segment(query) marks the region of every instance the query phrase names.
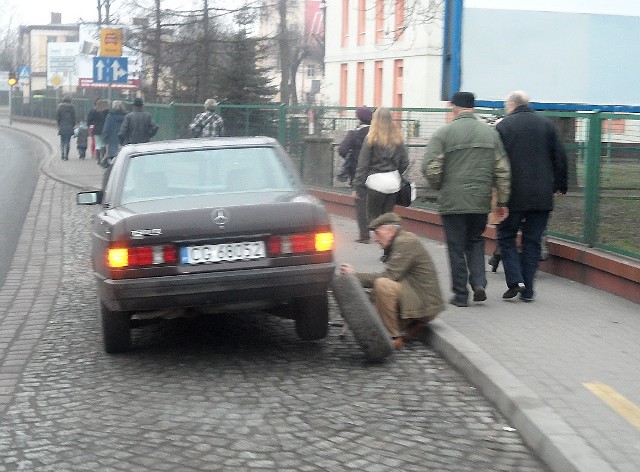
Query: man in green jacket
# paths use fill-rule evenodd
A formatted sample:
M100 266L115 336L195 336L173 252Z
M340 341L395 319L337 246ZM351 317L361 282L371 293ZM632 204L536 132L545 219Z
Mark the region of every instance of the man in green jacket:
M401 217L394 213L386 213L371 221L369 228L374 231L374 239L385 250L382 259L387 269L379 273L358 273L348 264L341 264L341 273L354 273L365 288L373 288L372 294L375 305L393 341L396 348L402 348L405 340L410 340L444 309L444 304L435 267L430 256L416 235L401 228Z
M474 113L475 96L468 92L457 92L451 100L454 118L451 122L437 130L429 142L421 170L432 188L438 191L438 204L443 223L451 271L453 296L449 303L461 307L468 306L469 291L467 281L473 292L473 302L486 301L486 283L483 233L487 223L487 216L490 212L492 188L496 188L498 200L497 215L502 220L508 216L507 204L510 196L510 171L509 162L498 134L493 128L477 119Z

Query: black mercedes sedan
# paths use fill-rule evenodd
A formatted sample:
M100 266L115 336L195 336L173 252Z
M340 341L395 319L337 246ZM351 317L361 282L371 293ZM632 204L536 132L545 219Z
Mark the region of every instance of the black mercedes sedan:
M291 161L277 141L264 137L164 141L124 146L115 159L104 190L77 193L77 204L102 205L92 222L92 266L97 282L105 350L109 353L123 352L131 348L131 329L137 321L189 312L210 314L261 310L294 319L297 335L305 341L325 338L328 328L327 290L334 273L333 251L334 239L328 216L322 204L305 190Z

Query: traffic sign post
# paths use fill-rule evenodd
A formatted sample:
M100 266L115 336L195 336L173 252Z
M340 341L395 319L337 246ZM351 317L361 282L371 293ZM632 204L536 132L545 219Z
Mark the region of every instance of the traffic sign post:
M13 88L17 82L16 78L15 73L11 72L10 71L8 80L9 88L8 98L9 102L9 125L13 124L12 123L12 92Z
M98 83L127 83L128 79L128 57L109 57L99 56L93 58L93 82Z

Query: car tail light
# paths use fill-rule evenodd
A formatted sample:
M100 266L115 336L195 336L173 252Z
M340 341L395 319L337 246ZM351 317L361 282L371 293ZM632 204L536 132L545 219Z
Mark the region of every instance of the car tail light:
M297 234L272 236L267 241L267 251L270 256L274 256L288 254L300 254L331 251L334 245L334 238L332 232L325 232L321 233L303 233Z
M173 264L177 262L177 250L175 246L171 245L166 245L162 246L149 246L127 247L113 247L108 249L107 256L107 266L111 268L130 268L141 267L165 264Z

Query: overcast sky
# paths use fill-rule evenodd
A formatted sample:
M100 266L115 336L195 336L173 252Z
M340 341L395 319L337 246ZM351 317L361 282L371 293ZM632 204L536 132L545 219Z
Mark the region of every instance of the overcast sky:
M62 14L62 23L76 23L81 19L85 21L93 22L97 21L97 4L96 0L0 0L0 3L4 4L0 10L4 10L8 4L8 11L15 13L15 20L16 24L34 25L49 24L51 19L51 12L57 12ZM162 0L163 7L177 8L181 6L187 6L191 5L191 0ZM113 0L112 14L114 13L113 9L117 10L122 3L126 3L126 0Z

